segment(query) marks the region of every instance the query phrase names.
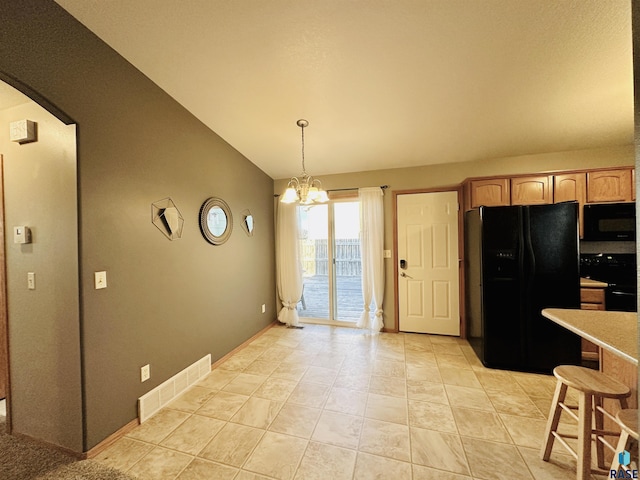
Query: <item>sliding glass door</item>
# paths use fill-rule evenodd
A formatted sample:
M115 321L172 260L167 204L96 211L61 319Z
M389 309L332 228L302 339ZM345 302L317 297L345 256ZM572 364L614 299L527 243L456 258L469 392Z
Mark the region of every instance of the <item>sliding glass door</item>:
M346 200L334 200L326 204L299 206L300 249L303 266L303 297L298 307L300 317L331 322L356 322L359 318L363 305L361 282L361 264L359 230L360 221L358 200L348 199Z
M319 204L317 205L302 205L298 207L298 214L300 241L300 256L302 261L303 277L303 292L301 301L298 305L300 317L323 319L329 319L331 309L329 281L328 243L329 235L328 220L329 204Z

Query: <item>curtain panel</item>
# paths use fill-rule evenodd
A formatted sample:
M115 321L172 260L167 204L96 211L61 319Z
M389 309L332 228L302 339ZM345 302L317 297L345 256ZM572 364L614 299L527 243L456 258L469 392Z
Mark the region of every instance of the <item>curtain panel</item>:
M384 217L383 190L378 187L359 188L360 210L361 208L360 223L362 270L362 284L364 309L357 324L358 328L365 328L375 332L381 331L383 326L384 269L384 259L383 255L384 241ZM375 308L373 318L371 314L371 306L372 302Z
M276 229L276 264L277 286L282 308L278 314L278 320L289 326L298 326L299 318L296 306L302 296L303 283L301 262L299 252L297 208L297 204L284 204L278 201Z

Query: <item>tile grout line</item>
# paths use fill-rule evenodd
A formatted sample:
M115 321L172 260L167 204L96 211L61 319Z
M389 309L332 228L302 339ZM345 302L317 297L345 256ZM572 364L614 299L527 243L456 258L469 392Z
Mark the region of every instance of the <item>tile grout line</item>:
M347 359L343 360L338 372L329 388L328 394L321 408L319 408L320 412L312 430L303 453L301 457L291 478L292 480L296 476L308 450L313 438L313 436L324 411L329 398L331 394L331 391L336 382L338 377L340 376L340 372L344 366L345 360Z
M238 469L238 471L234 478L236 478L240 475L242 471L247 471L261 475L267 477L271 477L262 473L256 472L252 470L246 469L248 470L244 470L244 468L247 463L252 457L258 447L269 431L268 429L271 425L273 423L273 419L265 428L260 438L253 448L252 447L251 451L246 457L242 463L242 464ZM252 393L250 397L249 396L250 399L260 387L257 387ZM301 381L304 376L304 373L302 378L297 381L296 388L301 382ZM293 390L291 391L287 397L287 399L290 397L293 392ZM272 372L267 378L267 379L271 377ZM278 366L282 364L282 360L281 362L279 362ZM296 468L294 472L294 476L297 469L297 465ZM284 407L284 403L286 403L286 399L285 402L282 402ZM282 408L282 407L281 407L279 413L278 411L279 414ZM281 337L283 336L285 335L281 335ZM299 346L300 342L298 342ZM276 433L278 432L274 432L272 433ZM295 350L295 347L294 349L291 350Z
M265 377L264 381L249 394L241 406L231 415L229 419L224 420L223 426L199 451L196 455L191 454L169 447L162 446L161 443L171 436L186 422L199 415L196 411L187 411L169 408L168 409L188 414L179 424L174 427L156 443L151 443L147 441L134 438L128 437L131 441L135 441L150 446L151 450L131 464L126 471L130 471L152 452L156 448L165 448L180 454L191 457L190 461L177 473L176 478L183 474L185 470L191 465L196 458L202 458L207 461L211 460L198 456L206 447L220 432L224 426L229 424L240 425L244 425L231 420L246 404L252 398L267 400L271 402L276 402L281 404L279 410L264 428L259 428L262 432L258 441L247 455L240 467L214 461L215 464L238 469L236 477L240 475L243 468L255 452L258 446L264 439L267 432L280 433L269 430L281 412L285 405L289 404L295 407L296 403L290 403L289 400L295 390L299 385L303 384L302 380L311 367L315 366L320 367L323 365L313 365L313 360L307 365L305 371L300 378L295 380L291 378L274 377L273 375L276 369L282 364L284 360L278 361L278 366L268 374L245 372L255 362L260 360L261 356L265 354L276 345L279 340L283 340L283 344L297 340L297 347L290 347L290 356L297 351L306 351L299 347L307 340L314 343L330 345L333 347L332 352L336 354L344 355L339 366L331 377L331 383L326 384L327 393L318 409L319 413L315 421L309 437L300 437L296 434L282 434L297 438L302 438L306 441L306 445L302 451L290 478L293 478L298 472L313 440L313 436L317 429L321 418L326 413L359 417L361 422L361 427L357 440L357 444L354 449L346 448L348 450L352 450L355 454L355 460L352 466L351 478L355 477L359 464L358 459L363 438L365 422L368 420L367 411L371 403L371 391L372 381L375 373L379 374L382 372L375 370L375 363L379 362L383 363L397 361L398 344L401 343L403 361L404 377L404 403L406 410L406 421L409 437L408 445L409 451L409 462L403 461L409 465L412 477L414 472L414 465L420 465L414 462L413 439L411 434L410 407L410 402L408 374L408 359L409 361L407 346L409 337L401 336L401 342L381 342L372 343L375 352L369 365L374 365L374 368L367 373L367 378L366 387L362 384L358 383L355 391L360 392L364 387L364 395L366 395L362 410L356 410L360 413L352 414L350 407L341 408L337 405L335 410L328 410L327 407L332 397L332 393L336 389L352 390L353 384L349 383L340 387L337 386L338 380L342 374L347 375L355 375L344 368L348 366L349 359L353 360L358 357L350 357L349 353L345 353L345 345L356 345L355 337L352 337L349 342L345 342L341 341L336 344L332 340L328 341L318 340L322 335L315 336L315 331L313 335L308 335L303 338L297 337L293 338L285 335L272 336L273 343L265 344L263 352L246 365L239 370L229 370L221 368L220 371L231 372L235 374L233 378L227 380L215 390L204 387L215 392L210 398L221 392L225 392L224 387L233 381L239 374L244 373L248 375L257 375ZM525 459L525 451L520 448L511 432L507 427L506 420L496 406L496 399L489 396L489 387L479 380L479 369L467 356L466 350L460 347L463 353L462 357L469 363L471 371L480 384L480 388L474 387L479 390L487 397L492 408L491 412L499 418L499 424L507 433L508 442L502 442L491 440L490 442L499 445L511 445L518 450L518 457L525 466L529 474L535 479L534 472ZM274 400L256 395L256 392L270 379L278 379L289 380L296 383L282 400ZM527 389L514 376L513 380L521 388L526 396L533 405L535 412L540 413L544 418L544 413L541 409L545 397L540 394L544 394L545 385L541 383L539 391L537 386L532 393L538 393L538 400L534 402L532 397ZM442 368L447 365L438 361L438 355L434 353L434 357L436 370L440 378L438 382L430 382L442 385L442 389L449 408L453 414L453 408L451 401L450 393L445 386L449 385L442 376ZM456 429L455 435L459 438L462 444L462 438L469 438L475 440L482 441L480 437L461 435L460 424L453 415L454 424ZM371 455L386 459L403 462L389 455L376 453ZM523 381L529 385L536 386L534 377L523 377ZM468 468L470 468L468 453L463 444L462 451ZM525 417L516 413L509 413L507 410L504 415L518 418ZM312 347L311 354L317 357L321 350ZM440 470L444 467L442 465L437 467L429 467L441 472L447 472L447 470ZM384 371L381 373L391 374L396 372L392 369ZM388 396L388 392L377 392L377 394ZM321 442L319 444L332 446L334 444ZM415 353L419 356L423 351L418 349ZM390 375L376 375L383 379ZM458 408L474 409L474 407L467 407L463 406ZM369 356L371 352L366 351L365 356ZM306 383L313 383L317 385L322 385L315 382L303 382ZM459 386L467 386L466 383L460 383ZM453 383L450 385L458 385L458 383ZM532 441L529 439L524 439L528 442ZM390 422L395 424L396 422L392 420ZM423 428L430 430L427 426ZM348 337L341 337L344 340ZM266 475L261 473L257 472L260 475ZM466 375L461 381L466 379ZM424 381L429 382L429 378ZM337 399L340 400L339 393ZM427 362L423 365L428 366ZM444 349L440 347L441 352ZM344 448L342 447L335 445L339 448ZM471 475L471 469L468 474ZM382 357L378 356L382 353ZM428 403L432 402L424 400Z

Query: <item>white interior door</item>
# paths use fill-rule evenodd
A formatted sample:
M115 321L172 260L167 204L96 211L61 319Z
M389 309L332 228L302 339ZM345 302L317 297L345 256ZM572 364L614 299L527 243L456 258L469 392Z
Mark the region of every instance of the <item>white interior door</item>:
M458 194L454 191L399 195L397 199L397 231L398 269L399 331L460 336L459 289L458 243Z

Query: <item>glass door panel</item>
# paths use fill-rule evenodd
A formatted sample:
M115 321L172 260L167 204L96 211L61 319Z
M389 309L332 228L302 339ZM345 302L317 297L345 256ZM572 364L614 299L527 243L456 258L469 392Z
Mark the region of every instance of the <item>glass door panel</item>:
M329 226L329 209L327 204L298 206L300 253L303 271L303 292L301 301L298 305L298 313L300 317L324 319L329 319L331 311L329 281L330 255L328 250Z
M362 288L361 278L362 270L359 233L360 223L359 201L342 201L333 204L333 255L334 261L333 278L335 305L334 320L357 322L363 309Z

